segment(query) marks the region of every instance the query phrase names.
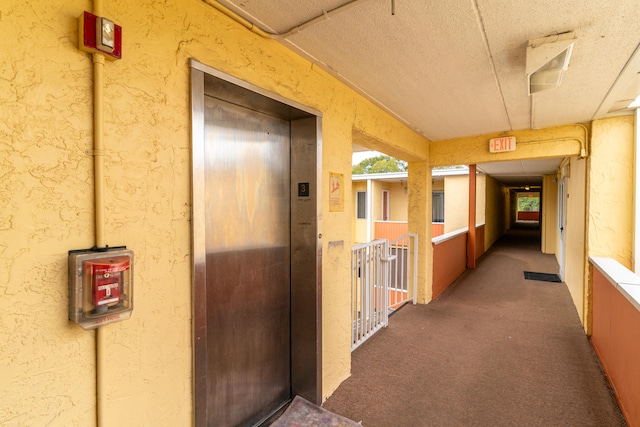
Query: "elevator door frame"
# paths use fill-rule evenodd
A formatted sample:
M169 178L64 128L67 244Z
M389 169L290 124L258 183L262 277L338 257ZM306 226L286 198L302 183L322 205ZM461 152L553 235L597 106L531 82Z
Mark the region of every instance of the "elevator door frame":
M205 167L204 160L205 136L204 101L205 93L215 90L214 97L258 111L265 112L289 121L291 125L291 210L290 214L291 252L291 396L300 395L313 402L320 404L322 400L322 384L321 271L322 261L321 240L321 113L226 74L192 59L190 63L191 69L192 139L192 252L193 310L194 425L207 426L207 300L205 222Z

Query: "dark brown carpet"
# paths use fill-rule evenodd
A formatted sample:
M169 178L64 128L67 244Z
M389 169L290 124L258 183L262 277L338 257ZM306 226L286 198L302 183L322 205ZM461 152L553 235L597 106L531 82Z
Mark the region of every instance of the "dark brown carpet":
M624 426L615 402L612 398L565 284L524 280L523 270L557 273L558 267L554 256L539 252L539 233L534 230L511 230L479 262L476 270L466 272L437 300L427 305L406 306L391 317L389 325L352 353L352 374L322 406L368 427L416 426Z

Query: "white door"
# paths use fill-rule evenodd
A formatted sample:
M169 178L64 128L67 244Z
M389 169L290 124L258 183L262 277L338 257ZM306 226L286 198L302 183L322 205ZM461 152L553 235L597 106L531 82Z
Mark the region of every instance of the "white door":
M563 177L559 182L558 189L558 225L560 233L560 247L558 259L559 265L559 278L564 281L565 259L565 248L566 244L565 240L566 232L566 209L567 205L566 200L567 200L566 193L566 182L567 178Z

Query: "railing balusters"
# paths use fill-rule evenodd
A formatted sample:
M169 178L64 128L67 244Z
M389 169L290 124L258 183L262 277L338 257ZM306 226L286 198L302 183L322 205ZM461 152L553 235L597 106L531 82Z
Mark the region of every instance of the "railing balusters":
M391 242L385 239L378 239L368 243L357 245L352 248L352 300L351 304L352 316L352 351L381 328L387 326L389 312L395 310L411 299L416 303L417 273L417 234L406 234ZM408 284L410 278L412 285L410 290ZM409 263L412 258L414 263Z

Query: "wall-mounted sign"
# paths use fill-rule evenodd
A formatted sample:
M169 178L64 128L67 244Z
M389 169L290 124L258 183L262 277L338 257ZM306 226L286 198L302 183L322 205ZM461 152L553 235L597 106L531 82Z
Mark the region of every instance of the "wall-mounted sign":
M330 173L329 186L329 212L344 212L344 174Z
M509 137L503 137L490 139L489 144L489 148L491 153L514 151L516 150L516 139L513 135Z
M309 197L310 195L310 184L307 182L298 182L298 197Z

